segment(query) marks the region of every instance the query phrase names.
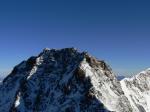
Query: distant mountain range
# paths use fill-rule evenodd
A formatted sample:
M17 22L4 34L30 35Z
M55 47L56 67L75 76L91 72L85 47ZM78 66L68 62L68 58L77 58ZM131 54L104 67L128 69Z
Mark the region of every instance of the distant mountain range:
M3 81L0 86L0 112L150 112L150 69L148 69L131 78L126 78L122 76L116 77L109 66L103 60L99 60L85 52L80 52L73 48L57 49L45 49L37 56L33 56L17 65L13 70Z
M116 76L119 81L120 81L126 77L123 75L118 75Z

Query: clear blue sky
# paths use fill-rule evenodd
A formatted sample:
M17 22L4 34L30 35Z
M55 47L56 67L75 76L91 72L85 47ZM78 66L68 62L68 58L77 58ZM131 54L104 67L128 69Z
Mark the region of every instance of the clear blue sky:
M103 59L110 64L114 71L120 74L127 74L127 75L135 73L147 68L150 67L150 1L143 0L137 1L139 0L46 0L1 0L0 3L0 65L0 73L6 72L11 70L13 66L19 63L23 60L26 59L32 55L37 55L42 49L46 47L53 48L75 47L81 50L85 50L99 59Z

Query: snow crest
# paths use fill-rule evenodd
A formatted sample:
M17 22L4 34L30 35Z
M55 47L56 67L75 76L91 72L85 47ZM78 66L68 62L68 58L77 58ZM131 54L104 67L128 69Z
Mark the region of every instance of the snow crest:
M149 105L150 97L150 69L142 72L136 76L130 79L124 79L120 82L119 82L109 66L102 60L99 60L91 56L85 52L80 52L73 48L57 49L50 49L46 48L37 56L32 56L27 60L22 62L14 68L12 72L6 77L0 85L0 112L150 112L150 103Z
M131 106L132 104L133 110L135 112L150 112L150 69L146 69L148 70L143 71L140 73L136 75L131 78L126 78L121 81L121 85L124 92L130 102Z

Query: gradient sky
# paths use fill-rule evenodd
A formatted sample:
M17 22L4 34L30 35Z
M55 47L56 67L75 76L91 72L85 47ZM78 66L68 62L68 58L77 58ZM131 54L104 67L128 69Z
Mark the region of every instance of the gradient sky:
M0 73L5 74L11 70L15 65L26 59L32 55L36 55L43 50L42 49L46 47L53 48L76 47L82 51L85 50L96 57L100 59L104 59L112 68L117 74L130 75L137 73L149 67L150 67L150 1L143 0L137 1L139 0L46 0L1 0L0 3L0 60Z

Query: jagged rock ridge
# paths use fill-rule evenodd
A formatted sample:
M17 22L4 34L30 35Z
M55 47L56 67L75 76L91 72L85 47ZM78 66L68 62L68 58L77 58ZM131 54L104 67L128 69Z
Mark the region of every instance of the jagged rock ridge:
M16 66L10 75L3 80L3 84L0 87L0 112L61 112L108 112L112 111L119 112L132 112L132 108L129 101L122 90L120 83L116 78L111 69L105 62L101 60L97 60L97 59L84 52L80 53L76 49L72 48L67 48L58 50L52 49L44 49L42 53L37 56L32 57Z
M150 112L150 68L136 75L131 78L126 78L121 81L121 85L124 92L130 102L131 106L132 104L133 112Z

